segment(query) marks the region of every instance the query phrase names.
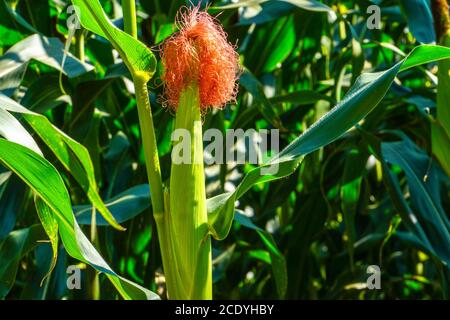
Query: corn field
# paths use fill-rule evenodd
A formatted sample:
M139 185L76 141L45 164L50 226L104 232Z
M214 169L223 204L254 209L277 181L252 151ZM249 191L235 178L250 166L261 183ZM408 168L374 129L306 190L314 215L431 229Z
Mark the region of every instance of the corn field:
M0 300L225 300L280 299L333 300L450 299L450 18L448 0L202 0L0 0Z

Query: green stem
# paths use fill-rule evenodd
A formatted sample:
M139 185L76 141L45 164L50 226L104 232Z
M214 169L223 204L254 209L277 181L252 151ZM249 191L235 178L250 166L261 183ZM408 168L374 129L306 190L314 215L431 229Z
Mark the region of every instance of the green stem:
M147 174L150 187L150 194L154 218L156 223L161 251L164 272L170 275L165 277L169 289L176 284L174 281L169 280L172 268L170 261L172 251L170 249L170 235L167 222L165 218L169 213L164 209L168 207L168 198L163 191L162 179L161 174L157 144L151 108L147 86L148 79L145 75L133 74L133 80L135 88L138 113L145 158ZM134 0L122 0L122 4L125 32L137 39L136 5Z
M100 300L100 286L99 273L93 268L88 267L87 278L87 283L88 291L87 289L89 299L94 300ZM98 251L99 245L97 235L96 215L96 211L95 207L92 207L91 214L90 237L91 242Z
M164 201L161 175L158 152L156 138L154 129L152 113L147 88L146 81L138 76L134 76L134 80L140 127L141 131L142 142L144 150L148 178L150 187L152 207L155 216L162 216L164 213Z
M83 29L79 29L81 30L77 30L76 35L76 55L79 60L83 62L85 61L85 30Z
M122 5L124 24L124 28L125 32L131 35L132 37L137 38L137 28L136 9L135 0L122 0Z
M100 287L99 272L92 268L88 267L87 279L88 283L88 298L91 300L100 300L101 297L100 292Z
M159 162L158 149L153 122L153 118L147 88L147 84L146 80L138 76L134 76L134 84L136 92L136 98L139 116L139 124L141 128L142 143L144 148L145 160L147 171L148 180L150 185L150 196L153 210L153 214L158 232L158 237L166 283L169 292L173 292L177 285L175 273L175 268L172 262L174 260L169 225L168 221L169 215L169 197L167 191L163 192L161 173Z
M166 282L169 289L176 282L171 280L171 271L172 265L170 262L170 257L171 253L168 226L166 218L169 214L164 211L167 207L163 190L157 145L149 97L145 78L135 75L133 78L135 87L138 112L145 158L148 179L150 186L150 191L153 213L157 228L163 264L163 268L166 275Z

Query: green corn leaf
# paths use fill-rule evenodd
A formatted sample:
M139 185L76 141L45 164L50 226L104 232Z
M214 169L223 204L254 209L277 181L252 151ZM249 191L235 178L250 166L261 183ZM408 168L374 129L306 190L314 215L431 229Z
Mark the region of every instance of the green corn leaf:
M0 173L0 239L4 239L13 229L18 219L17 213L20 209L22 205L27 198L26 186L15 176L9 171Z
M20 84L30 61L35 60L62 72L70 78L74 78L93 70L92 66L86 63L80 61L70 53L68 53L63 67L62 64L64 53L64 45L58 38L50 38L36 34L34 34L17 43L8 50L4 55L0 57L0 91L9 96L15 91Z
M242 211L236 209L235 217L235 221L248 228L256 231L267 249L269 253L270 257L270 262L272 266L273 273L277 289L278 295L282 300L285 296L287 288L287 272L286 261L283 255L280 251L275 241L272 236L269 232L262 229L255 225L248 217L244 215Z
M256 184L281 178L292 174L302 160L304 156L321 148L336 140L359 122L376 107L386 94L398 73L419 65L431 62L450 58L450 48L436 46L424 45L416 48L404 59L386 71L362 74L357 80L342 101L300 136L267 163L247 173L235 191L221 194L212 198L208 199L208 221L211 233L215 238L220 240L225 238L230 230L234 215L234 204L242 195ZM274 170L273 174L263 174L262 170L268 170Z
M106 206L117 221L121 223L132 219L150 207L150 190L148 184L141 184L126 190L104 202ZM91 224L92 209L92 205L78 205L73 208L76 217L79 224L83 225L87 225ZM96 220L96 224L100 226L103 225L108 225L107 221L102 216L97 214Z
M156 66L156 60L152 52L142 43L113 25L103 10L98 0L72 0L72 4L79 7L79 18L82 26L88 30L97 34L107 39L119 53L124 62L132 74L136 76L140 76L147 82L154 74Z
M59 75L53 74L48 75L44 75L32 83L27 89L23 97L19 103L28 109L41 114L65 103L72 104L72 101L70 96L63 93L59 84Z
M443 212L441 204L439 185L440 173L435 163L404 134L400 132L395 132L403 140L387 143L383 143L375 136L361 129L362 135L370 146L373 153L381 162L383 170L383 179L392 200L393 204L401 218L403 223L407 228L409 232L395 231L394 235L400 240L425 252L432 257L433 262L442 270L442 265L449 268L448 244L450 239L450 225L448 219ZM393 170L388 166L388 162L399 165L405 171L411 196L411 206L404 195L398 179ZM444 297L448 300L447 279L441 273L441 279Z
M0 39L0 47L12 45L16 43L22 39L27 30L22 30L21 28L17 28L17 25L15 20L11 14L10 6L6 2L6 0L0 0L0 20L1 22L0 27L0 31L2 35Z
M450 246L450 223L442 206L440 191L440 184L438 171L435 165L430 165L430 160L427 154L421 150L410 140L406 136L402 136L402 141L381 143L381 153L386 162L400 166L406 175L411 196L410 199L412 207L417 218L413 223L419 223L425 231L426 238L420 234L418 235L425 244L431 246L429 252L435 252L441 261L448 267L450 266L450 254L448 250Z
M291 103L295 105L304 105L313 104L317 102L322 100L327 101L331 103L335 103L335 101L332 97L310 90L302 90L298 91L279 96L274 97L269 99L272 104L283 103Z
M34 33L38 33L40 32L29 23L18 13L13 9L9 3L12 1L2 0L1 1L0 7L5 11L9 17L15 23L14 27L18 28L18 24L22 28L24 32Z
M73 214L69 195L61 177L55 168L45 159L31 150L18 144L0 138L0 162L20 177L35 193L43 201L38 201L37 206L42 210L51 211L56 219L58 226L60 236L66 250L72 257L88 264L106 275L124 299L158 299L157 295L150 291L116 274L108 265L100 255L81 230Z
M431 248L431 247L424 230L421 225L414 222L418 220L416 215L411 211L407 202L403 196L401 188L397 178L387 165L386 161L383 161L381 150L381 140L375 136L359 128L361 134L371 148L372 152L381 163L383 170L383 180L390 195L394 205L397 209L399 214L402 219L402 223L405 224L408 229Z
M318 1L312 0L281 0L287 3L294 5L302 9L311 11L324 12L331 11L331 8ZM267 2L269 0L243 0L236 3L229 4L218 7L213 7L210 9L222 9L220 10L229 9L234 9L244 7L253 6Z
M255 100L256 104L264 118L273 125L279 129L282 125L278 115L277 115L273 106L267 98L264 92L263 86L254 75L247 70L241 75L240 79L240 83L247 91L251 93Z
M350 265L353 271L354 265L354 244L356 241L356 225L355 221L360 193L361 185L367 159L364 154L356 149L352 149L347 155L343 173L340 193L341 199L341 207L344 219L350 260Z
M35 195L35 204L38 215L42 225L50 241L51 246L53 255L51 263L49 269L47 273L42 280L41 283L42 284L46 278L50 276L51 273L56 265L57 260L58 246L59 241L58 234L58 223L53 213L48 206L46 206L42 199Z
M35 248L40 243L37 241L45 240L45 233L41 225L34 225L28 228L16 230L10 233L0 244L0 269L0 299L3 299L11 289L15 281L17 273L19 267L19 263L23 256Z
M21 114L39 136L47 145L63 165L73 176L80 185L87 195L89 199L109 224L119 230L125 230L116 221L103 202L98 192L98 188L96 183L93 165L88 151L85 147L69 137L57 128L53 126L49 120L45 116L31 112L13 100L5 96L0 94L0 111L5 112L9 111ZM0 130L4 127L2 123Z
M0 107L0 136L2 136L8 140L12 141L25 146L38 153L42 155L41 151L31 135L27 131L16 118L7 111Z
M332 10L331 8L324 4L318 1L314 0L282 0L298 7L302 9L310 11L323 12L331 12Z
M422 43L429 43L436 42L436 36L434 28L432 11L430 1L428 0L399 0L405 12L408 21L408 25L412 33L417 40Z

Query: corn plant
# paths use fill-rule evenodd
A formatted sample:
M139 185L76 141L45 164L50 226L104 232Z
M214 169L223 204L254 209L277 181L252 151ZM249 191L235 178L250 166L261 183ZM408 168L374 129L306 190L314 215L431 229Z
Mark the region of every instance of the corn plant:
M447 298L450 256L449 190L450 128L448 112L450 22L447 1L382 1L385 12L375 24L368 23L371 1L236 1L211 1L206 5L176 0L168 1L100 0L44 1L34 8L28 0L0 1L0 223L0 298L44 298L133 299L296 298ZM226 140L218 143L221 156L243 146L228 140L228 130L276 130L270 137L280 139L282 151L268 150L260 162L204 164L205 133L212 129ZM382 268L384 290L372 290L365 284L369 265ZM83 272L82 280L76 279L76 270ZM402 262L395 254L402 252Z

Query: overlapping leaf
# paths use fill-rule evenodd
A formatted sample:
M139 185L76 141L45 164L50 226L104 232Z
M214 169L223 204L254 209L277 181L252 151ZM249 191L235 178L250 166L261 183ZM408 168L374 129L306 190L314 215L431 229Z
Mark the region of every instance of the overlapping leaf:
M42 227L39 225L35 225L28 228L16 230L10 233L0 244L0 268L0 298L3 299L8 293L12 287L16 278L19 263L23 256L34 248L39 244L38 241L45 240L45 234Z
M21 114L63 165L73 176L85 192L90 200L108 222L117 229L124 230L116 221L104 204L98 192L98 188L96 183L93 165L89 153L86 148L68 136L51 124L45 116L34 113L28 110L13 100L5 96L0 94L0 111L5 112L11 117L13 116L6 112L8 111ZM0 130L11 128L0 122ZM28 143L23 145L28 147Z
M0 162L20 177L39 197L37 204L40 210L45 210L47 213L51 211L58 222L59 232L62 241L66 250L72 257L89 264L99 271L105 273L124 299L156 299L159 297L150 291L116 274L103 259L81 230L73 214L69 195L61 177L55 168L46 160L38 154L27 148L12 142L0 138Z
M249 218L243 215L241 211L237 210L235 216L235 220L240 223L240 224L257 232L268 251L271 259L272 268L275 281L279 297L284 298L286 293L287 287L287 274L286 263L285 259L283 255L278 248L276 243L271 234L255 225Z
M441 183L438 169L435 164L430 166L430 158L422 151L410 140L404 137L402 141L381 143L381 148L382 156L388 163L395 164L401 167L405 173L408 181L409 190L411 195L410 200L414 210L412 214L408 204L406 204L408 215L407 219L412 219L412 224L418 224L424 232L415 232L415 236L435 255L448 267L450 266L450 253L448 248L450 247L450 223L443 208L441 203L440 186ZM394 178L393 182L398 184ZM385 170L390 170L386 166Z
M82 26L87 29L107 39L119 53L124 62L132 74L142 76L147 81L151 78L155 71L156 65L156 59L150 50L142 43L118 28L109 20L102 8L98 0L72 0L72 4L79 7L79 18Z
M305 155L315 151L337 139L354 126L379 104L387 92L398 73L419 65L444 59L450 58L450 48L423 45L416 48L404 59L389 69L383 72L362 74L341 102L283 150L267 163L247 173L235 191L222 194L208 199L208 209L210 229L211 234L217 239L223 239L227 236L233 220L235 201L256 184L282 178L292 173L297 167ZM268 170L274 170L274 174L262 174L261 170Z
M64 53L64 45L58 38L49 38L36 34L34 34L19 42L10 48L4 55L0 57L0 91L8 96L12 94L19 86L28 65L31 60L35 60L40 62L66 74L70 78L74 78L92 70L92 66L86 63L83 63L69 53L66 59L63 67L62 64Z

